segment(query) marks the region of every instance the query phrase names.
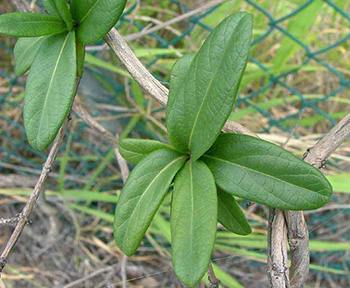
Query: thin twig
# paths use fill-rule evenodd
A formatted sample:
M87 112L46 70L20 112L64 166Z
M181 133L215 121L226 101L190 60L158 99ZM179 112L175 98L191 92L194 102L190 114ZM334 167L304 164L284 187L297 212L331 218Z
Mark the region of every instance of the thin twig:
M76 97L73 106L73 111L90 127L96 130L104 136L108 140L115 145L117 142L117 138L103 126L93 118L89 112L83 105L79 97Z
M36 184L34 189L21 213L19 217L20 218L5 247L0 256L0 274L1 274L6 264L8 257L10 253L14 247L22 232L24 228L28 222L31 214L35 206L37 200L40 194L44 189L44 185L52 168L55 159L59 149L61 143L64 137L64 132L67 124L65 123L59 132L51 148L48 156L43 167L42 172Z
M71 288L79 286L81 287L81 284L101 274L109 272L116 268L116 265L112 265L114 266L110 266L102 268L93 272L82 278L76 280L62 287L65 288Z
M210 284L209 288L219 288L219 285L220 283L214 272L212 264L209 264L208 271L208 279Z

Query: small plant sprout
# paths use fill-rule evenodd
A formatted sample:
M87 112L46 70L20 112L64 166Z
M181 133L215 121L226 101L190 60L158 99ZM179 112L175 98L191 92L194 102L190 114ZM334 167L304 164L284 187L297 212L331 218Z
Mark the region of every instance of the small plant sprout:
M217 222L221 223L226 229L240 235L248 235L251 229L235 199L235 196L279 209L300 210L316 209L329 201L333 189L321 172L280 147L265 141L245 135L221 133L224 124L233 109L240 83L247 61L252 32L252 18L248 13L241 12L226 18L217 26L194 56L185 56L176 63L171 74L169 99L167 107L167 124L169 139L169 144L151 140L123 139L120 144L120 151L124 158L136 165L129 177L121 194L115 213L114 236L117 244L126 255L133 255L139 246L149 225L167 193L172 190L171 213L171 238L173 266L176 274L183 283L191 287L197 284L207 271L216 238Z
M62 0L46 0L44 4L48 14L34 13L8 13L0 16L0 34L19 37L14 51L16 62L15 72L20 75L30 69L25 92L24 119L25 128L28 140L32 147L38 150L44 150L51 144L71 109L83 68L85 52L85 45L100 39L114 26L119 19L126 4L126 0L74 0L70 1Z

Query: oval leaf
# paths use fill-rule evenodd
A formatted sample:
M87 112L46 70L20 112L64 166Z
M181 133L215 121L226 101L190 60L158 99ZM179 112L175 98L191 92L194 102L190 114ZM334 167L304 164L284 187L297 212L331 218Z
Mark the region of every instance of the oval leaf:
M69 32L73 27L73 22L72 18L67 1L65 0L48 0L46 1L51 3L46 7L51 7L47 9L50 10L54 10L55 12L53 13L60 16L60 17L65 23Z
M15 71L16 75L20 76L21 75L28 71L34 60L42 43L45 38L45 36L40 36L42 37L24 38L19 38L16 43L14 50L15 61L16 63L15 67Z
M161 142L153 140L143 139L132 139L128 138L121 140L119 146L119 150L124 159L131 163L136 164L138 163L150 153L160 149L171 149L171 146Z
M169 129L171 129L173 123L168 123L171 117L174 117L176 112L171 110L178 105L177 101L184 100L179 97L179 95L183 95L184 91L184 84L188 74L189 69L195 55L191 55L186 55L179 59L172 68L170 80L169 94L166 114L169 138L171 137ZM186 152L187 150L185 147L179 151ZM176 139L170 140L174 143L176 142ZM181 104L184 105L184 103Z
M218 188L218 220L227 230L239 235L247 235L252 232L251 228L242 211L240 207L232 195L229 194Z
M117 244L126 255L131 255L135 253L143 238L145 233L164 198L173 179L177 172L184 164L186 157L170 150L159 150L152 153L139 163L131 173L123 189L116 208L114 226L114 237Z
M44 40L35 59L31 68L26 87L24 114L24 122L27 135L30 144L37 150L44 150L54 139L58 131L69 112L72 104L76 88L76 61L75 34L72 32L65 35L52 36Z
M292 210L306 210L319 208L329 201L332 191L332 187L320 171L311 166L280 147L271 143L250 136L233 134L221 134L213 146L203 158L213 173L217 184L224 190L234 195L276 208Z
M192 287L199 282L207 270L215 241L217 220L217 198L215 182L213 176L207 166L202 161L188 161L187 163L175 178L175 182L172 202L171 219L172 259L175 272L179 279L187 285Z
M252 32L252 18L248 13L241 12L227 18L214 29L190 64L187 73L178 71L186 74L178 77L182 81L181 85L173 84L169 97L169 103L167 109L167 124L170 142L179 150L191 152L193 161L198 159L214 142L233 108L242 75L246 65ZM184 62L181 67L184 71L188 63Z
M34 37L46 35L52 35L61 33L66 31L66 25L59 17L37 13L9 13L0 15L0 34L18 37Z
M88 1L73 0L71 5L73 17L78 21L79 27L78 25L77 35L78 39L84 44L92 43L102 38L112 29L119 19L124 9L126 4L126 0L86 0Z

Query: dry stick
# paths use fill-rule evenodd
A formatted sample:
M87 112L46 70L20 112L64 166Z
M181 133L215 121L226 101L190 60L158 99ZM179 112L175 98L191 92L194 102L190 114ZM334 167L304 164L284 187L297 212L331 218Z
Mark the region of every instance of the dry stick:
M168 89L162 85L159 81L152 76L135 55L121 35L113 28L105 38L106 43L108 44L129 72L142 88L151 96L161 103L166 106L168 94ZM309 255L308 240L308 232L302 212L291 212L285 211L285 216L287 224L289 242L291 246L291 273L290 278L292 281L293 288L302 287L308 272ZM305 161L319 167L323 162L344 140L349 133L350 126L349 121L350 116L347 116L335 127L331 131L328 135L318 142L313 148L308 151ZM223 130L229 132L236 132L244 134L255 135L250 130L238 123L230 121L226 123ZM319 154L321 149L323 154ZM316 156L323 155L324 157ZM316 162L316 159L321 159ZM285 256L285 253L280 254ZM302 271L302 276L299 275Z
M291 251L290 283L292 288L301 288L307 277L309 266L308 232L302 212L288 211L284 212L287 226L289 243ZM303 160L317 168L321 168L324 166L325 162L330 155L344 142L346 138L350 136L350 113L335 126L321 139L311 148L306 153Z
M51 148L48 156L43 167L41 174L36 184L34 189L21 213L20 212L19 220L6 245L0 256L0 274L1 274L6 264L9 255L11 251L14 247L22 232L25 226L28 222L31 214L35 206L37 200L41 192L43 191L45 182L48 177L57 154L61 143L64 137L64 132L67 124L65 123L60 130Z
M350 114L349 114L341 120L338 124L331 129L329 133L317 142L315 146L309 149L308 150L305 155L304 158L305 161L318 168L322 168L326 159L343 143L350 133Z
M74 102L73 107L73 111L90 127L98 131L110 141L113 145L117 145L117 140L118 138L116 137L103 126L93 118L93 116L86 109L81 102L81 101L78 95L77 95Z
M288 258L287 239L287 231L283 211L276 209L269 209L268 239L268 250L267 273L269 282L269 286L275 288L290 288L289 281Z

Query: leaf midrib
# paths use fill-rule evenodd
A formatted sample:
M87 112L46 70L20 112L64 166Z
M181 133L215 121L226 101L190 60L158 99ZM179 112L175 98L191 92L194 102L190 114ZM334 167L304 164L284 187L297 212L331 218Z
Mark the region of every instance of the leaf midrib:
M130 216L122 223L117 227L121 228L126 222L130 221L130 219L132 219L137 209L145 196L156 180L170 167L178 161L181 160L185 159L185 156L180 156L168 163L165 167L161 169L157 175L152 180L144 191L139 198L137 205L134 208ZM123 241L125 244L125 239L128 240L128 236L129 224L124 234ZM125 203L121 203L119 204L123 204Z
M51 22L49 23L56 22L59 24L65 25L63 24L65 23L60 20L62 19L44 19L42 20L26 20L18 21L22 24L25 23L23 24L34 23L38 23L42 24L46 22ZM11 19L10 21L6 23L9 24L13 24L13 22Z
M63 54L63 52L67 44L68 40L70 36L70 33L68 33L63 43L56 62L55 65L54 69L51 76L48 88L46 93L44 102L42 112L46 110L47 106L47 104L50 92L52 88L53 80L55 78L58 66L60 61ZM40 140L39 133L41 129L43 123L43 119L44 113L41 113L38 131L37 136L37 144Z
M232 209L228 208L227 203L223 202L223 206L222 204L221 208L224 207L224 210L230 215L230 219L229 219L231 223L231 225L233 221L235 225L240 227L238 228L243 231L245 230L242 226L240 222L235 219L239 217L236 217L235 213L232 213L232 211L234 208Z
M191 159L189 164L190 180L190 191L191 199L190 197L191 208L190 213L191 211L190 223L190 227L191 231L190 232L190 251L193 251L193 233L194 229L193 226L194 204L193 178L193 172L192 163ZM190 273L193 274L193 272Z
M21 57L25 57L24 56L22 56L26 54L28 50L32 49L34 45L35 46L39 41L43 40L42 38L46 37L45 36L41 36L39 37L30 45L25 49L24 50Z
M303 189L319 196L326 197L328 198L328 195L325 195L314 191L307 188L302 187L290 182L277 178L275 176L253 169L249 167L238 164L239 163L232 162L228 160L220 158L214 156L204 155L205 158L214 159L212 160L221 161L227 163L230 165L235 166L237 166L243 169L246 169L255 172L255 173L263 175L281 182L287 183L293 186ZM276 196L276 197L280 199L280 198Z
M91 6L83 17L80 22L80 25L83 24L86 19L89 15L93 9L100 1L101 0L98 0L92 5Z
M192 142L193 134L199 118L199 116L201 113L202 108L208 96L208 93L211 89L214 78L216 79L216 76L220 70L221 69L221 65L226 57L222 57L222 59L220 62L220 64L216 70L214 75L215 75L210 81L205 93L205 95L196 115L195 120L190 133L188 144L188 150L191 151ZM233 37L235 36L235 33L233 33L230 38L228 42L231 42ZM236 27L238 27L238 26L244 17L243 17L237 22ZM225 49L224 56L225 56L230 49L226 48Z

